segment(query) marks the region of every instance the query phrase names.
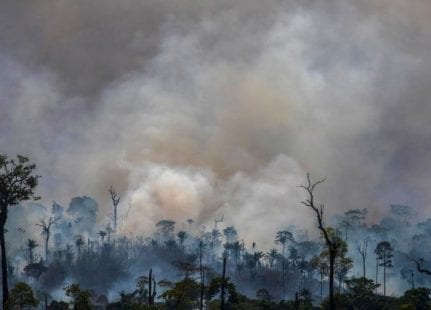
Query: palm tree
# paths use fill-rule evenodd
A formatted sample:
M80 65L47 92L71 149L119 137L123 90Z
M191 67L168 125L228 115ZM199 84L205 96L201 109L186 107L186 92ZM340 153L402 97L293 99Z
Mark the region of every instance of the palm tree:
M38 245L36 241L29 238L26 244L26 245L29 251L29 264L32 264L34 259L33 252L33 251Z
M276 234L275 244L281 244L282 246L282 255L285 255L285 251L287 243L294 240L293 237L292 233L288 231L278 231Z
M179 231L177 234L178 239L180 240L180 244L183 249L183 246L184 242L187 237L187 233L184 231Z
M261 267L261 260L264 256L264 253L261 251L257 251L253 253L253 258L257 267L260 269Z
M274 248L272 248L267 254L266 252L266 256L268 260L269 266L270 269L272 270L277 259L279 255L276 249Z
M53 218L54 217L49 217L49 219L47 223L43 218L40 222L40 224L35 224L43 229L41 235L45 237L45 259L47 262L48 258L48 248L51 230L51 226L57 222L60 218L59 217Z
M82 237L80 236L78 236L76 241L75 244L77 248L78 256L79 258L81 255L81 249L84 244L84 241Z
M107 232L103 230L100 230L98 233L98 234L101 238L102 246L104 242L104 240L105 236L106 238Z
M187 219L187 223L189 224L189 232L191 235L191 226L194 222L194 220L192 219Z
M294 241L293 236L291 232L284 230L286 231L278 231L276 234L275 244L281 244L282 246L282 273L283 299L285 299L286 288L285 285L285 272L286 266L285 268L286 261L285 254L286 250L286 246L289 241Z
M223 234L224 234L228 243L232 243L236 241L237 237L237 233L236 229L232 226L229 226L223 230Z

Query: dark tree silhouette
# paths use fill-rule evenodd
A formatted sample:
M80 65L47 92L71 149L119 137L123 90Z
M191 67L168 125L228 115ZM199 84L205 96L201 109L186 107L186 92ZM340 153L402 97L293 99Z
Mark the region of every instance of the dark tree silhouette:
M423 273L429 275L431 275L431 270L426 269L422 267L420 261L412 258L411 259L416 265L418 272Z
M49 250L48 251L49 242L51 231L51 226L57 222L60 218L58 217L52 218L54 217L49 217L48 221L45 221L43 218L40 222L40 224L35 224L38 226L42 228L42 236L44 236L45 240L45 258L46 262L48 260L48 256Z
M363 273L363 278L366 278L366 261L368 246L368 239L365 239L361 244L357 246L357 249L361 256L362 261Z
M101 230L97 233L101 238L101 242L103 246L104 240L105 236L106 238L107 232L103 230Z
M171 238L173 233L175 229L175 221L167 220L162 220L158 222L157 221L156 225L164 239L167 240Z
M110 195L113 205L114 210L113 217L113 229L115 233L117 230L117 225L118 209L118 205L120 201L120 198L115 191L115 189L111 186L109 190Z
M17 159L10 159L5 155L0 155L0 240L1 256L2 278L3 308L5 308L9 296L8 283L8 272L5 239L5 226L8 215L8 207L16 205L23 201L32 199L35 200L39 199L40 197L35 196L34 191L38 183L39 176L34 174L34 171L36 167L27 157L21 155L17 155Z
M223 310L225 309L225 294L226 270L226 257L223 257L223 268L222 273L221 290L221 296L220 309Z
M177 236L180 242L180 245L183 249L185 239L188 237L186 232L184 231L179 231L177 234Z
M277 244L281 244L282 246L282 281L283 295L283 299L287 298L286 297L286 282L285 278L286 268L286 256L285 258L286 246L288 242L290 242L294 241L292 233L288 231L278 231L276 235L275 243Z
M191 227L194 222L194 220L192 219L187 219L187 223L189 224L189 232L191 235Z
M315 188L326 180L326 178L315 182L312 182L308 173L307 174L307 185L300 185L299 187L304 189L308 196L306 200L301 202L306 206L312 209L316 216L318 224L318 228L321 232L323 236L328 252L329 258L329 309L334 310L336 306L335 304L334 291L334 278L335 262L339 249L342 244L341 242L342 240L333 234L330 234L329 227L325 227L323 217L324 207L323 203L317 206L315 201L314 192Z
M10 298L8 301L8 309L26 309L29 307L36 307L39 302L35 297L31 288L28 284L19 281L11 291Z
M35 240L29 239L28 240L26 244L26 245L29 251L29 264L33 263L34 258L33 251L38 245Z
M393 267L392 261L393 253L393 249L388 241L382 241L377 244L375 251L376 256L379 262L380 262L379 265L383 267L384 283L383 282L384 292L384 296L386 296L386 269L389 268Z

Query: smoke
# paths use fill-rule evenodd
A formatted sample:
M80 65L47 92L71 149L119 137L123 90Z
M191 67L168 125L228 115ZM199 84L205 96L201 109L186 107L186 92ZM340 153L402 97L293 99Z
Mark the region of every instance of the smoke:
M368 207L373 218L378 218L383 207L392 202L410 204L422 214L430 202L429 185L429 125L430 43L429 4L419 0L405 4L401 1L336 1L321 3L310 1L206 1L72 1L5 1L0 4L0 51L1 153L24 153L37 163L42 177L39 192L45 201L67 204L72 196L94 196L100 205L100 222L110 213L109 186L114 186L122 198L120 206L123 232L146 232L158 219L171 218L181 223L190 217L207 226L213 225L213 219L225 213L225 223L234 225L251 240L266 241L263 232L275 231L306 217L309 228L313 223L308 211L299 204L303 196L297 187L309 170L315 178L328 177L318 194L329 212Z

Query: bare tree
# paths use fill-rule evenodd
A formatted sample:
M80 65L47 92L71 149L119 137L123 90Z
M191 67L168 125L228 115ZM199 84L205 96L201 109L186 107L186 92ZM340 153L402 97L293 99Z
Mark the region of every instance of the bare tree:
M366 278L366 261L368 245L369 242L368 239L366 239L359 245L357 245L357 249L360 254L362 259L363 273L363 277Z
M49 250L48 251L49 242L51 231L51 226L57 222L57 221L61 218L57 217L54 218L50 216L47 222L43 218L40 222L40 224L35 224L38 226L42 228L42 236L44 236L45 240L45 258L46 262L48 260L48 256Z
M411 258L411 259L416 265L418 272L423 273L429 275L431 275L431 270L430 270L423 268L421 262L423 260L418 260Z
M120 202L120 198L115 191L115 189L111 186L108 191L109 191L113 205L114 209L113 218L113 229L115 233L117 229L117 221L118 215L117 211L119 202Z
M315 201L314 192L316 187L320 184L324 182L327 178L314 182L311 181L309 173L307 173L307 185L300 185L299 187L304 189L308 196L306 200L302 201L302 204L312 209L316 216L318 224L317 227L321 232L323 236L328 252L329 256L329 308L332 310L336 309L334 295L334 280L335 260L337 256L339 249L342 245L342 241L336 234L332 233L333 229L324 226L324 219L323 217L324 207L323 203L317 206Z

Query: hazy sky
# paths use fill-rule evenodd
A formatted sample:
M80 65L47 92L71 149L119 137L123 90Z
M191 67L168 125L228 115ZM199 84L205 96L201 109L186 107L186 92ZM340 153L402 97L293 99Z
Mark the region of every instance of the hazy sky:
M131 205L129 217L123 223L123 231L149 231L157 220L169 217L181 223L192 217L210 227L214 218L224 214L226 223L236 225L242 233L263 243L268 234L293 223L310 227L314 220L300 203L303 194L298 187L308 170L317 178L329 177L318 193L328 212L368 207L372 215L378 215L391 203L409 204L424 214L431 203L430 185L431 167L431 21L431 2L424 0L333 0L329 1L287 0L199 0L85 0L29 1L1 0L0 5L0 153L25 154L36 162L42 177L38 191L48 205L53 199L66 206L72 196L87 195L96 198L101 205L100 221L105 221L110 206L107 188L114 186L123 198L120 206L123 212Z

